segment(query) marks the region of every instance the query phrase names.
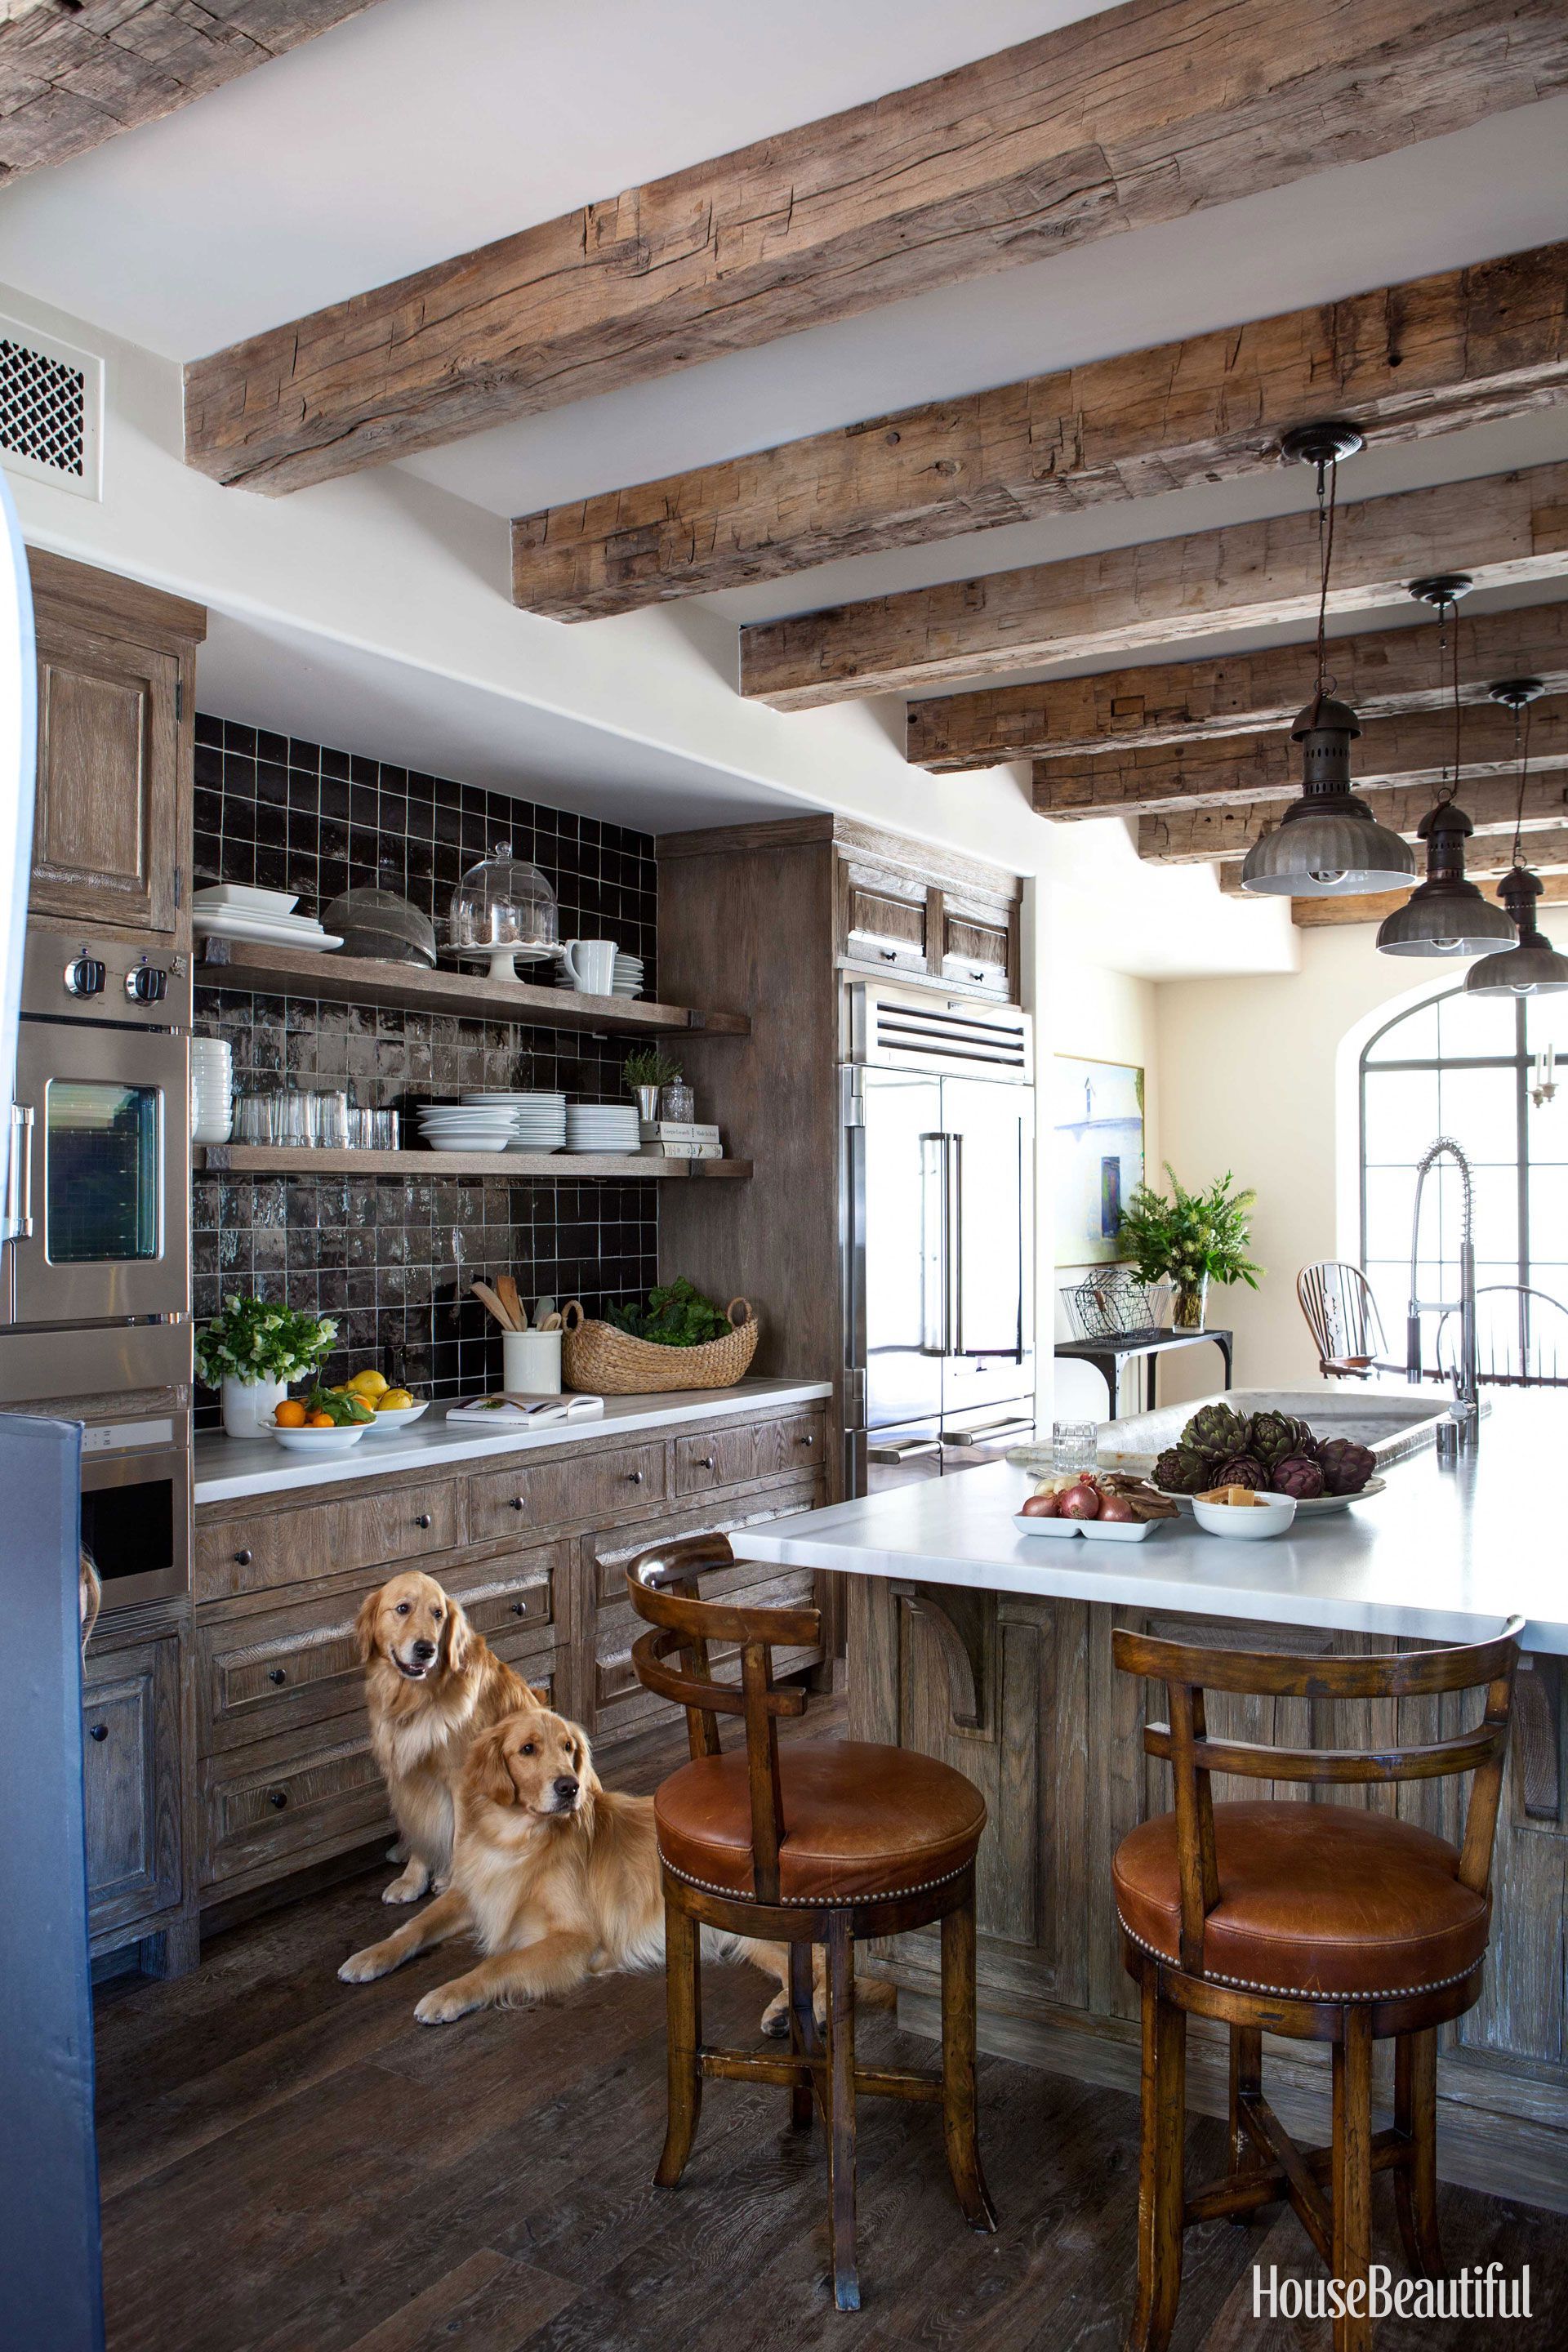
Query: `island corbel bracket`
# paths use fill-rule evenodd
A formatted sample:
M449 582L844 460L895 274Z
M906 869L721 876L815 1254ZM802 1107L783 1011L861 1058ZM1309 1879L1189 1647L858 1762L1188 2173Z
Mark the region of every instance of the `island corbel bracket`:
M929 1628L941 1649L947 1674L951 1717L956 1728L976 1732L988 1729L987 1706L990 1694L989 1645L984 1597L965 1589L921 1582L918 1585L900 1583L892 1589L901 1608Z
M1521 1657L1516 1680L1515 1750L1525 1817L1529 1822L1562 1822L1562 1767L1561 1742L1562 1660L1553 1656L1528 1654Z

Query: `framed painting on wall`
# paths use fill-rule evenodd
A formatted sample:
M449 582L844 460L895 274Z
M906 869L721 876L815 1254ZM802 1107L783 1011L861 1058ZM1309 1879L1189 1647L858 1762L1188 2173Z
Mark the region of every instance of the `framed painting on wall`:
M1055 1262L1059 1268L1109 1263L1118 1256L1116 1240L1123 1208L1144 1175L1144 1072L1140 1066L1059 1055L1054 1058L1051 1114L1055 1139Z

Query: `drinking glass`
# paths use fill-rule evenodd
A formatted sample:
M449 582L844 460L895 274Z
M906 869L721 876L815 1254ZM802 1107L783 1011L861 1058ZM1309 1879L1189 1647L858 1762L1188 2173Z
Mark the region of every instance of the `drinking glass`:
M242 1143L255 1145L271 1145L277 1139L277 1097L266 1092L238 1095L235 1108L235 1138Z
M374 1147L379 1150L395 1150L400 1148L400 1116L395 1109L378 1108L372 1113Z
M368 1108L351 1106L348 1112L348 1142L350 1149L374 1149L375 1139L374 1131L375 1112Z
M1091 1423L1055 1422L1052 1429L1053 1460L1055 1469L1063 1472L1094 1467L1097 1456L1097 1425Z
M346 1093L341 1090L319 1090L312 1097L314 1141L321 1149L344 1149L348 1141L348 1106Z
M313 1097L300 1090L289 1089L277 1099L276 1139L280 1146L291 1149L311 1148L315 1141Z

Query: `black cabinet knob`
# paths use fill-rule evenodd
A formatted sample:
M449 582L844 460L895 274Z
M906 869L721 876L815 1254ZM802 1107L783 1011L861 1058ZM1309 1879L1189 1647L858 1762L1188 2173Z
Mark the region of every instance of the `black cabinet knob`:
M273 1790L268 1791L268 1802L274 1810L285 1810L289 1801L287 1792L281 1790Z
M809 1448L815 1444L814 1433L806 1433L799 1435L796 1442L800 1444Z
M510 1498L509 1507L521 1513L526 1508L524 1498L520 1496Z
M416 1527L422 1529L429 1529L432 1525L432 1516L428 1513L422 1513L416 1516L414 1523Z
M252 1551L247 1548L237 1551L234 1558L236 1563L243 1568L250 1565L253 1558Z
M639 1485L644 1483L644 1473L639 1469L627 1474L628 1483Z
M284 1669L276 1666L268 1671L268 1680L274 1686L282 1686L286 1682L286 1673Z
M514 1600L510 1605L511 1612L515 1617L524 1617L527 1613L527 1602L522 1600Z
M706 1471L712 1471L714 1467L714 1457L710 1455L698 1460L696 1466L700 1469Z
M90 1727L89 1735L95 1742L101 1743L107 1739L108 1734L107 1725L98 1724Z
M163 969L143 963L127 972L124 984L127 999L132 1003L149 1004L159 1003L164 998L167 987L167 973Z
M884 948L879 951L883 961L897 961L897 951L891 949Z
M74 959L65 967L64 984L68 992L78 998L89 998L103 992L106 982L106 966L102 961L85 954Z

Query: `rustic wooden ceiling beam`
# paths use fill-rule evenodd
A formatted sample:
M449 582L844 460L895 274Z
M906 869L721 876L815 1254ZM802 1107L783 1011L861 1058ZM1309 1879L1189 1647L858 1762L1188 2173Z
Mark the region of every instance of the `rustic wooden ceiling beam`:
M1290 902L1293 920L1299 929L1378 923L1407 901L1408 890L1363 897L1300 898ZM1552 907L1568 902L1568 872L1560 867L1542 872L1542 896L1538 904ZM1239 863L1233 868L1220 868L1221 888L1228 895L1239 895ZM1469 860L1467 868L1472 878L1493 879L1506 870L1506 862L1486 875Z
M1135 647L1170 646L1229 629L1306 622L1318 608L1320 563L1316 514L1309 510L936 585L742 629L742 692L781 709L795 709L1055 662L1121 655ZM1331 612L1353 613L1392 604L1418 575L1462 567L1481 588L1545 581L1568 573L1568 463L1341 504L1337 519Z
M371 0L224 0L198 7L183 0L40 0L18 9L15 1L0 28L0 181L65 160L139 124L160 118L363 10Z
M1366 0L1329 12L1306 0L1131 0L995 56L564 215L210 355L185 372L188 460L223 481L288 490L966 278L1373 156L1547 96L1568 84L1568 27L1559 0Z
M1189 810L1256 800L1288 801L1300 790L1301 755L1287 729L1268 732L1206 739L1185 744L1145 746L1034 763L1034 805L1040 814L1066 820ZM1454 755L1453 713L1433 710L1366 720L1352 748L1352 774L1356 791L1382 785L1434 786ZM1512 774L1518 763L1512 713L1489 702L1465 709L1461 732L1460 774L1465 779ZM1538 703L1531 711L1530 751L1531 769L1568 767L1568 697Z
M1263 831L1279 821L1285 803L1270 800L1195 808L1138 818L1138 853L1148 862L1159 864L1206 863L1242 857ZM1511 838L1519 801L1516 781L1511 776L1464 782L1458 797L1479 838ZM1527 784L1521 822L1532 844L1542 831L1559 829L1568 821L1568 782L1561 767L1531 776ZM1432 788L1410 786L1366 793L1365 797L1378 821L1412 841L1435 796Z
M1024 759L1081 755L1289 727L1311 691L1312 655L1309 646L1294 641L1233 656L1126 668L911 702L908 708L908 759L933 772L958 772ZM1366 719L1437 707L1448 690L1440 680L1436 629L1409 625L1335 637L1330 646L1335 690ZM1462 695L1467 703L1485 700L1488 684L1510 677L1538 676L1552 694L1568 692L1568 599L1560 603L1489 614L1461 612L1458 644Z
M1421 438L1549 404L1568 384L1568 245L1562 244L874 419L668 478L547 509L512 522L513 601L542 615L574 622L781 576L829 562L1257 472L1278 465L1281 432L1330 411L1352 416L1370 443Z

